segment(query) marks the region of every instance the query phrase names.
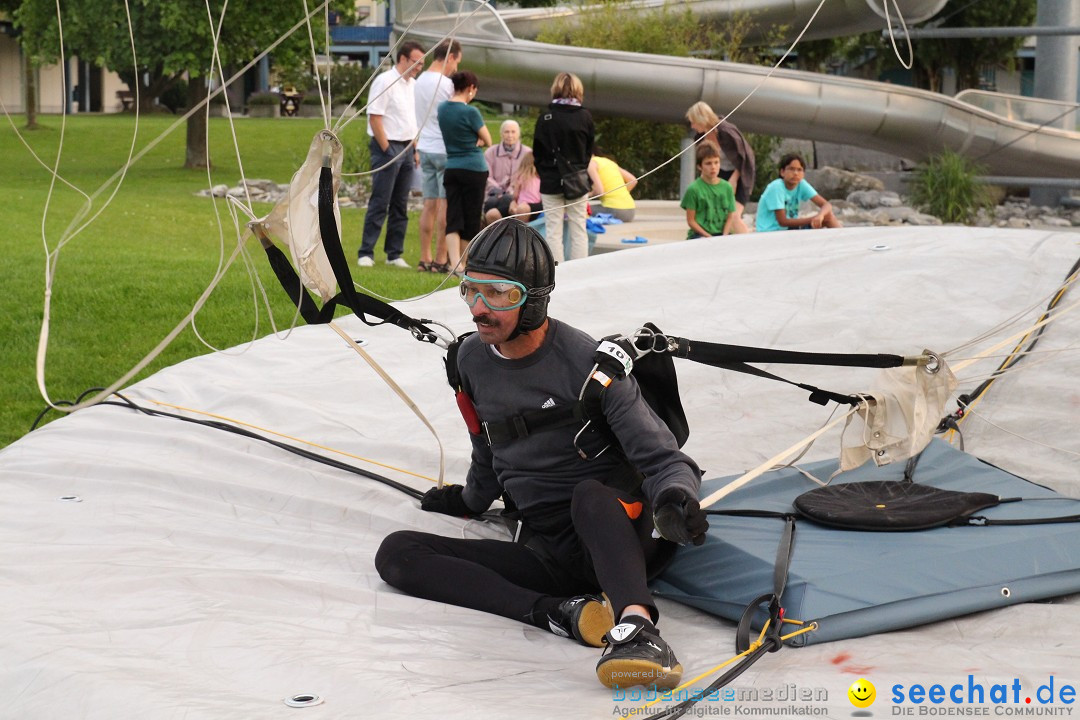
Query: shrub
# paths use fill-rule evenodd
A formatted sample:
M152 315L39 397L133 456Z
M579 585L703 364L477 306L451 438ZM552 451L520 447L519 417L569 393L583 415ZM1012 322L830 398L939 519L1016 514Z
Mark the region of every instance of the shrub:
M374 72L374 68L364 67L357 63L343 63L334 65L330 73L330 85L333 101L337 104L348 104L364 87ZM359 97L354 105L361 108L366 100L366 92Z
M181 77L171 83L162 93L159 97L160 104L166 107L175 114L182 111L186 108L188 96L188 82Z
M984 169L965 157L949 150L931 157L917 167L915 177L911 185L910 199L913 205L939 218L946 223L970 223L979 209L992 207L993 202L989 189L975 181L976 176L983 173Z
M277 105L281 103L281 98L279 94L271 92L256 92L249 95L247 102L249 106L256 105Z
M758 199L765 188L776 176L776 162L778 158L774 157L782 142L782 138L774 136L750 133L745 133L746 140L754 151L756 166L755 184L750 199Z

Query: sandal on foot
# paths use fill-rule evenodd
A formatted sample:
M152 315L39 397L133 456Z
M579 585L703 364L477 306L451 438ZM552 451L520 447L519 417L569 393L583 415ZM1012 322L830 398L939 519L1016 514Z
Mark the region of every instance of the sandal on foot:
M435 264L432 262L423 261L419 261L417 265L417 271L422 272L431 272Z

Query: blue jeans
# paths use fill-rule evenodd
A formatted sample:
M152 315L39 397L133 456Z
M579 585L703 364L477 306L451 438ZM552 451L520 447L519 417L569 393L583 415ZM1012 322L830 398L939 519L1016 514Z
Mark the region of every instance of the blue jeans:
M389 261L400 258L404 249L404 240L408 222L407 207L414 166L414 154L411 148L411 143L390 141L385 152L380 149L373 137L369 143L371 168L383 167L401 152L401 157L372 176L372 186L365 218L359 257L372 257L384 222L387 226L384 247Z

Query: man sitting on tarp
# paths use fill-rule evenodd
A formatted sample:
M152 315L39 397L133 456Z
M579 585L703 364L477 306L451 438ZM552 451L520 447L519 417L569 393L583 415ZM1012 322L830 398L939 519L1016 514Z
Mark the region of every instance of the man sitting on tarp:
M594 647L606 647L595 670L601 682L610 687L650 686L673 689L681 680L682 666L654 626L659 616L646 583L672 556L676 544L702 543L708 524L697 502L701 473L693 460L680 451L673 433L645 402L633 376L609 383L600 400L608 431L582 431L582 415L573 413L584 381L593 371L598 342L575 328L547 316L548 297L554 286L554 260L546 243L534 230L514 219L502 219L485 229L471 244L460 290L478 330L463 341L450 371L472 436L472 462L464 486L448 485L430 490L422 500L422 509L457 516L476 516L487 510L500 495L521 514L518 542L450 538L414 531L398 531L385 538L374 560L381 577L389 584L415 596L493 613L539 627Z

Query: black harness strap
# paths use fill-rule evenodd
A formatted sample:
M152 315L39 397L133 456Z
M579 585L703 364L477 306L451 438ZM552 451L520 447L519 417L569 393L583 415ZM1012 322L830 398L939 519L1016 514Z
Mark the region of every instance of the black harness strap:
M804 383L794 382L747 364L753 362L881 368L899 367L905 364L905 358L899 355L885 354L851 354L798 352L696 341L678 337L668 337L665 351L680 357L711 366L740 372L786 383L810 392L809 401L825 406L829 401L856 406L860 401L859 396L833 392Z
M815 386L804 383L795 382L744 363L715 363L714 367L736 371L767 379L771 379L795 386L810 392L809 400L820 405L825 405L831 401L839 404L858 405L860 401L859 396L847 394L843 394L821 389Z
M321 170L319 182L318 204L319 226L325 252L332 268L345 304L364 323L373 326L388 322L408 330L418 339L430 341L437 339L431 329L388 304L370 296L356 292L340 240L336 218L334 214L334 195L332 170L325 165ZM366 319L367 312L381 319L378 323Z
M787 364L818 365L849 367L888 368L902 366L906 360L903 356L890 354L855 354L800 352L696 341L678 337L669 337L670 344L675 346L672 350L677 356L706 364L722 367L728 363L742 363L753 362Z
M580 402L572 405L566 405L519 414L497 421L482 421L483 433L489 445L495 445L526 437L532 434L572 424L580 423L583 419Z
M489 445L495 445L526 437L532 434L586 421L597 422L597 431L604 431L606 427L601 405L603 393L611 382L625 378L633 365L633 358L639 354L630 341L622 338L617 340L604 339L594 354L595 367L583 387L579 401L573 404L523 413L499 420L482 422L483 431Z
M999 519L986 518L985 516L971 516L953 524L956 525L981 526L1010 526L1033 525L1080 522L1080 515L1071 515L1046 518Z
M457 364L457 357L462 343L466 338L475 333L469 332L459 336L451 343L447 346L447 354L445 360L445 366L448 383L456 393L462 389L460 377Z
M785 587L792 556L795 536L795 517L786 516L784 529L778 547L774 567L773 592L760 596L752 601L743 612L736 631L736 653L743 653L751 647L750 632L753 621L761 605L767 602L770 624L765 638L772 638L771 651L778 651L783 643L780 639L783 613L780 603Z
M309 324L323 324L332 321L338 306L348 307L361 321L370 326L391 323L408 330L420 341L435 342L438 336L423 321L411 318L389 304L355 290L348 264L343 251L334 210L333 176L330 167L324 166L320 171L318 198L318 217L323 246L340 290L319 309L316 301L304 286L298 274L284 253L274 245L264 230L258 227L253 228L262 243L271 267L283 288L296 305L302 318ZM377 319L369 319L368 314Z
M320 320L320 311L314 300L302 283L298 275L287 257L277 246L268 241L263 241L264 249L271 267L289 298L293 300L305 322L309 324L317 324L324 321Z

